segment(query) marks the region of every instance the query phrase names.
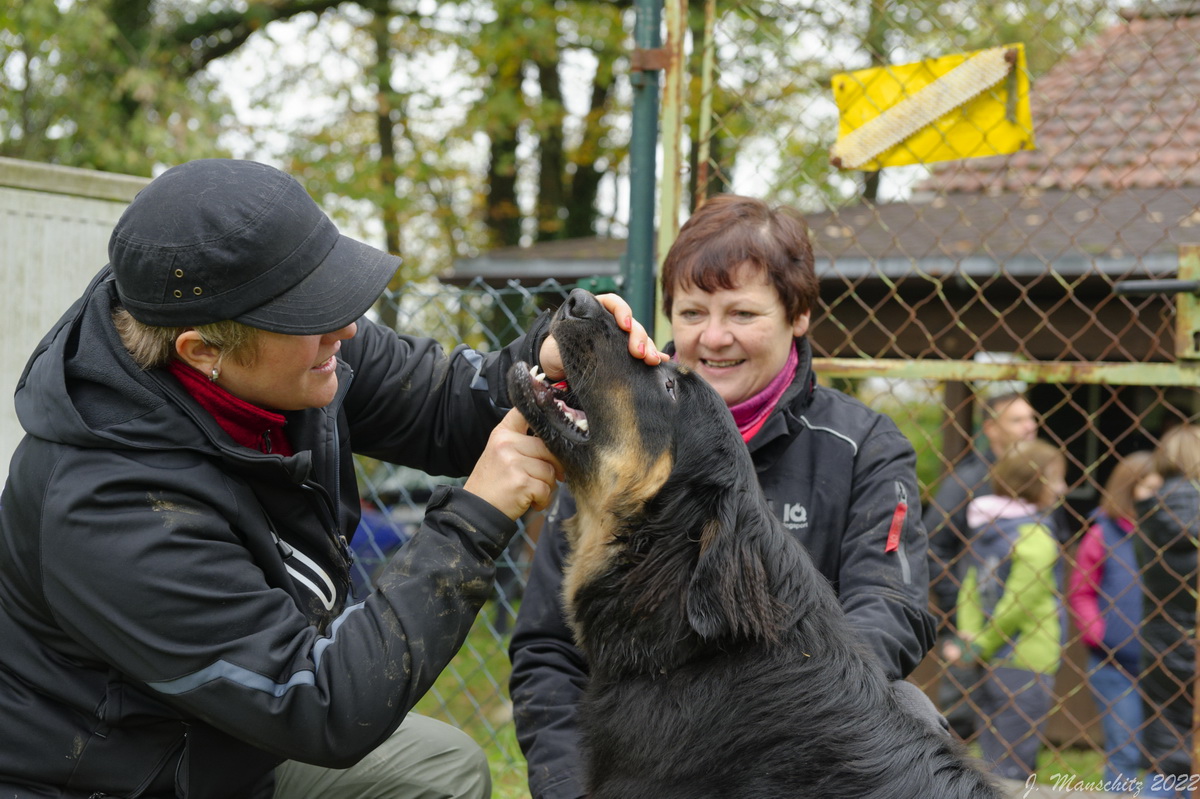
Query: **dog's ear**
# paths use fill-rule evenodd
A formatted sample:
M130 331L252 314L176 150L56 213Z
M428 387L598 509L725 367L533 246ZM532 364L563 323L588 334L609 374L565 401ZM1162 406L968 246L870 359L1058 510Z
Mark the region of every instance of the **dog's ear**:
M702 531L699 556L688 586L686 609L689 624L701 637L710 640L733 639L778 639L780 609L772 594L771 571L763 545L762 515L749 511L745 498L741 502L733 501L724 503L717 516L707 524Z

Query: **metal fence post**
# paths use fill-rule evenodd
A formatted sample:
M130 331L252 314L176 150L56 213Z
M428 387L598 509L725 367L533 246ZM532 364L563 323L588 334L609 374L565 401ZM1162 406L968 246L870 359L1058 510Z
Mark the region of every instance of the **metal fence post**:
M630 214L627 250L622 260L623 295L632 308L635 318L642 322L653 337L655 292L655 237L656 155L658 140L659 74L663 67L663 52L661 48L661 0L636 0L635 45L631 63L634 96L630 153Z
M684 151L683 124L685 113L685 84L687 64L685 53L686 25L689 0L668 0L664 11L666 32L664 77L661 119L662 158L657 263L662 264L679 231L682 192L682 176ZM655 283L659 291L655 304L657 329L664 333L670 329L669 321L662 314L661 297L661 285Z

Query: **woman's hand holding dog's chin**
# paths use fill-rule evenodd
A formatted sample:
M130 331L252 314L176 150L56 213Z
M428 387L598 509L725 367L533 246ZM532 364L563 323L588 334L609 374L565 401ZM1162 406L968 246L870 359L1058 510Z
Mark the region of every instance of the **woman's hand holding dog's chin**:
M464 485L464 489L488 502L510 518L517 521L528 509L542 510L548 505L557 482L562 476L562 467L539 438L528 434L528 426L523 416L514 407L493 430L485 449Z
M668 359L658 351L643 325L634 319L630 306L619 296L615 294L596 295L597 301L614 316L621 330L629 332L629 351L632 356L644 361L649 365L655 366ZM565 377L561 354L556 341L551 337L547 337L542 343L538 358L542 371L551 382L555 382Z

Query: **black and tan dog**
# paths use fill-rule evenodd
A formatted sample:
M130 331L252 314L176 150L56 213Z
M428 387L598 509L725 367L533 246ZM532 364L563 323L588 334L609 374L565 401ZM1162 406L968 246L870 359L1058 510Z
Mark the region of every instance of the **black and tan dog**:
M579 511L566 527L572 550L564 580L564 598L574 633L589 662L591 676L581 712L590 799L662 799L816 797L959 799L1000 795L947 736L901 709L879 665L853 639L833 591L800 544L769 512L747 451L721 397L698 376L671 364L651 368L627 354L627 337L590 294L575 290L554 317L552 332L563 354L567 380L552 387L522 364L509 372L510 395L533 429L561 461Z

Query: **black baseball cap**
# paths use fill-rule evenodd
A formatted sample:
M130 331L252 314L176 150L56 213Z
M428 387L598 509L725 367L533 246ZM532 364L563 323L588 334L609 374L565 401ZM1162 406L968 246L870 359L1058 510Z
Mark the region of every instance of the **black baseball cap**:
M288 334L321 334L341 328L362 317L383 291L401 263L399 258L340 234L335 225L295 179L270 165L245 160L201 159L170 168L142 189L118 220L109 242L109 257L121 301L134 318L147 325L181 327L233 320L264 330Z

